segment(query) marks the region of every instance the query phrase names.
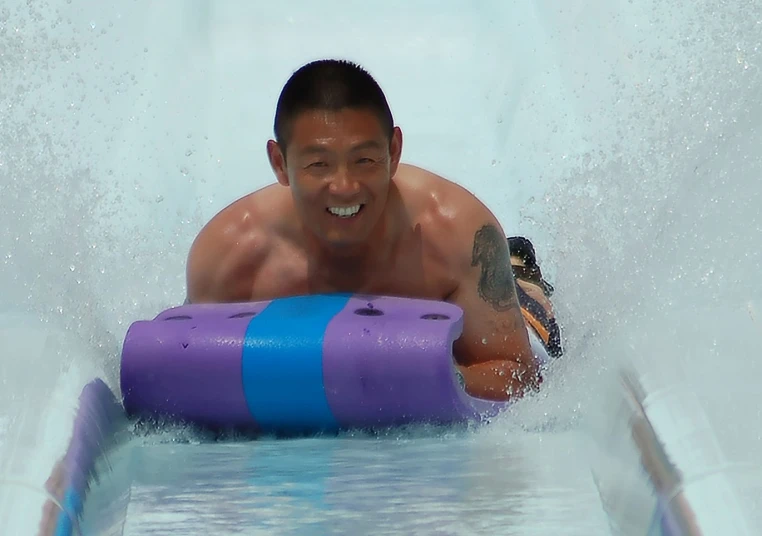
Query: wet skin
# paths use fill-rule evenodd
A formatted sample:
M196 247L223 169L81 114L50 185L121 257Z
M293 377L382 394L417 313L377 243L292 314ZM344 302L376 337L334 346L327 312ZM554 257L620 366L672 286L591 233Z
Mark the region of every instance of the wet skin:
M402 132L396 127L390 140L372 112L361 109L340 110L303 112L293 123L287 148L270 139L266 151L277 181L238 200L221 211L201 231L191 247L187 269L188 298L191 303L251 301L317 293L346 292L443 300L456 304L464 310L464 332L452 348L470 395L499 400L518 397L538 384L538 366L531 350L516 294L505 234L493 214L465 188L418 167L401 164Z

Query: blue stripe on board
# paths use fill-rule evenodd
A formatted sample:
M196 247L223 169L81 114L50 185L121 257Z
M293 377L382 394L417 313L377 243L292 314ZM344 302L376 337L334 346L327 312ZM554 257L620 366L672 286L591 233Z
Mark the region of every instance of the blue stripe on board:
M70 487L65 492L61 506L64 509L59 513L57 526L56 527L55 536L72 536L74 525L70 516L79 516L82 511L83 503L81 496L77 491Z
M242 357L242 373L244 393L252 416L263 430L277 428L282 430L323 429L329 430L338 428L338 424L329 407L324 389L322 360L324 334L329 323L346 305L351 295L347 294L290 297L274 300L260 313L251 319L245 335Z

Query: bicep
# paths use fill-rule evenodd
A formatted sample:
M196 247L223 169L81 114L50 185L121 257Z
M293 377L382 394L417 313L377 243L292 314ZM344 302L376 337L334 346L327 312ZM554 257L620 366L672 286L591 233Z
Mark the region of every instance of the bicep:
M227 237L209 234L199 236L192 246L188 258L186 270L187 301L194 303L207 303L235 301L240 293L241 281L240 275L245 260L241 255L242 248Z
M269 249L268 237L257 229L249 229L244 232L219 233L200 236L190 249L187 270L187 297L192 303L213 302L234 302L247 301L251 299L255 280L267 258Z
M202 303L208 301L213 301L211 294L213 293L212 285L214 278L213 271L214 267L210 261L216 253L206 242L205 238L200 236L193 244L190 249L186 265L186 304L191 303Z
M470 261L456 291L449 299L464 310L464 327L462 335L455 344L455 351L460 362L465 366L493 360L506 360L530 364L533 358L514 283L507 240L496 222L488 222L478 228L471 239Z

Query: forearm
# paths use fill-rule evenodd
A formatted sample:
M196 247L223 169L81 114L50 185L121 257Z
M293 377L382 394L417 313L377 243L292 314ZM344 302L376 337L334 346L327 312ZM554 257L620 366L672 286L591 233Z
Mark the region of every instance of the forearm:
M520 399L529 389L538 389L541 379L538 368L514 361L489 361L467 366L457 366L463 376L466 392L472 396L485 399L502 401Z

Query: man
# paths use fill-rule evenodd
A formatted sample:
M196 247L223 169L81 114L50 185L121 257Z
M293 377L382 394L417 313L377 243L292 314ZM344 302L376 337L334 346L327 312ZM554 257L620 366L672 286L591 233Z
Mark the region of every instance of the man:
M316 293L349 292L443 300L456 304L464 310L464 330L453 349L468 392L476 397L499 400L514 399L540 384L539 366L532 352L513 280L507 240L497 220L482 203L462 187L417 167L401 164L402 131L395 126L386 98L374 79L359 66L345 61L323 60L304 65L287 81L278 100L275 117L275 139L267 142L267 155L278 182L241 198L220 212L202 230L191 247L187 269L188 303L250 301Z

